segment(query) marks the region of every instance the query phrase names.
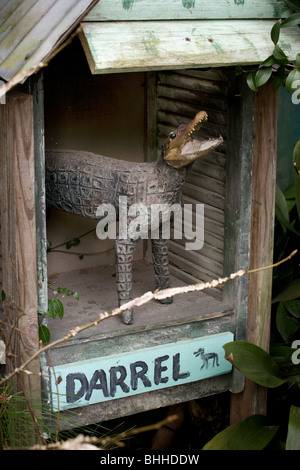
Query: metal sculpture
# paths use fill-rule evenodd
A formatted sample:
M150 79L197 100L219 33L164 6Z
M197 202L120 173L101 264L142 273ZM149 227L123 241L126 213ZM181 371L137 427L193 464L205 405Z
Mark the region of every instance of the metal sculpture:
M194 161L210 152L222 142L222 137L212 139L198 140L192 136L202 123L207 120L207 113L201 110L190 123L181 126L170 134L157 161L150 163L138 163L119 160L84 151L72 150L46 150L46 191L47 205L58 209L89 218L97 218L97 208L102 204L111 204L115 207L118 218L120 196L126 196L128 205L141 203L148 207L154 204L166 204L170 206L181 201L181 189L184 183L188 170ZM116 278L119 306L132 299L132 274L133 254L136 240L129 237L123 239L117 234L115 244ZM161 290L169 287L168 246L168 239L152 239L152 253L155 278L155 288ZM126 310L122 316L125 324L131 324L133 320L132 310ZM161 301L165 303L172 303L172 298Z

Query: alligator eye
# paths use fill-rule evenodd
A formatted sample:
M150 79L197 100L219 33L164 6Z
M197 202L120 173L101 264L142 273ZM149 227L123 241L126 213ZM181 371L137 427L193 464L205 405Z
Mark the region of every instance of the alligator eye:
M171 132L169 135L169 136L171 139L175 139L176 137L176 133L175 132Z

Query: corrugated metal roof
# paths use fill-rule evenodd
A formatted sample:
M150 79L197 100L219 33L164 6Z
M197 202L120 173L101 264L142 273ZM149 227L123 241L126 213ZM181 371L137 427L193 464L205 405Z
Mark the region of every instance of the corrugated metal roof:
M8 81L21 72L27 72L49 56L52 51L59 45L90 9L99 0L0 0L0 77Z

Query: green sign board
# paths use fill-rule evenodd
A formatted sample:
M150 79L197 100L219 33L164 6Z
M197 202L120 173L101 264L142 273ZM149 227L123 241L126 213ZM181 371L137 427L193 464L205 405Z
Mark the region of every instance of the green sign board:
M208 336L179 341L152 347L66 364L54 367L51 371L51 395L52 407L54 411L63 410L102 402L110 400L198 381L211 377L231 372L232 365L224 357L223 345L228 342L233 341L233 333L227 332Z

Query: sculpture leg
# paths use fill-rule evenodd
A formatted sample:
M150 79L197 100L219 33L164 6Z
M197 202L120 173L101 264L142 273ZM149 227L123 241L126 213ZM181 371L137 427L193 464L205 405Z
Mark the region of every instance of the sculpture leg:
M155 285L156 289L162 290L170 287L169 265L168 256L168 240L160 239L152 239L152 255L155 277ZM163 304L171 304L173 301L173 297L170 297L159 301Z
M118 296L119 306L120 306L129 301L132 300L132 275L133 255L135 246L135 242L131 240L121 240L117 238L115 244L116 270L116 279ZM126 324L132 324L133 320L133 309L123 311L122 316L123 322Z

